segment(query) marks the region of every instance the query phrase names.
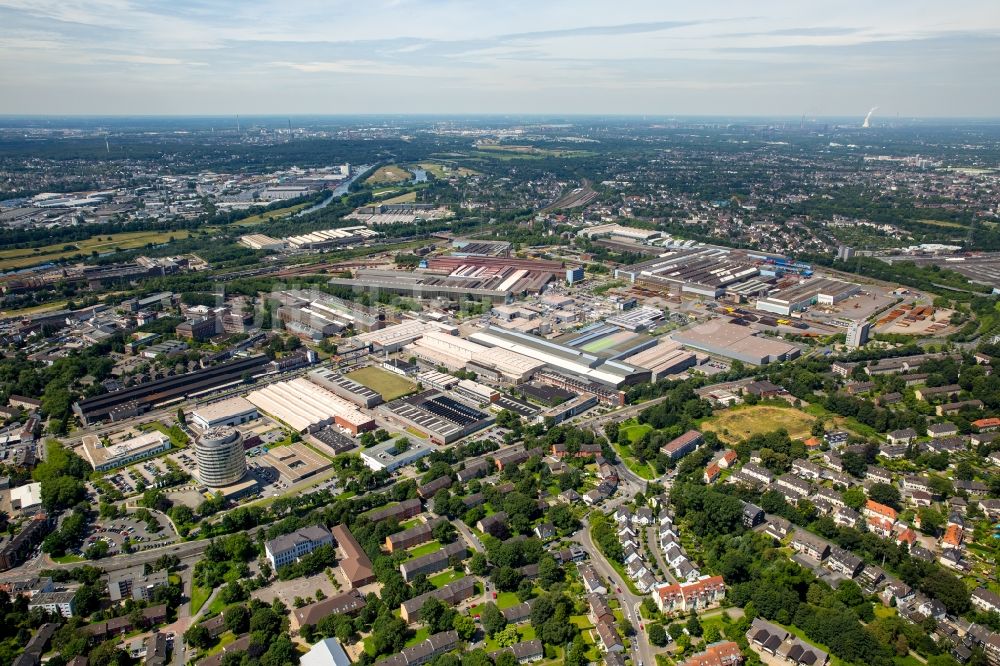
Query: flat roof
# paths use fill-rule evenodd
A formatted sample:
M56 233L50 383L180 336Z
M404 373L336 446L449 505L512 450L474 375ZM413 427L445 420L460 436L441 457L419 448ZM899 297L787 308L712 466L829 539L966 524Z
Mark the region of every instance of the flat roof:
M154 430L126 440L105 446L97 435L87 435L83 437L82 442L85 453L94 467L101 465L110 460L122 458L140 453L145 450L157 448L170 441L168 436L156 430Z
M192 411L192 415L197 417L209 423L219 420L225 419L242 415L252 411L256 411L256 407L244 397L236 396L227 399L201 406Z

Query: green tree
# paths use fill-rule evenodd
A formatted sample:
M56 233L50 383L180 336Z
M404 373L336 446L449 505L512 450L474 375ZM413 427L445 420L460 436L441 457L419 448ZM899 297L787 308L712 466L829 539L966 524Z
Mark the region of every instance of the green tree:
M480 620L482 623L484 631L488 637L492 638L507 626L507 619L494 603L488 602L482 606L480 613Z
M476 631L476 625L474 619L468 616L456 613L452 621L452 627L459 635L462 640L468 641L473 637Z

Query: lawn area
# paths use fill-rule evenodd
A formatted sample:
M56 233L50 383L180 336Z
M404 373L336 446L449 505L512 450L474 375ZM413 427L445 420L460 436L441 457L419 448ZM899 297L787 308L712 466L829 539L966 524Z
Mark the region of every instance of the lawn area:
M618 432L624 432L628 438L630 443L634 445L642 440L645 435L653 430L653 427L647 424L641 424L633 422L628 425L623 425Z
M382 166L365 180L365 184L388 184L408 181L413 179L413 174L407 170L395 164Z
M894 663L898 666L922 666L924 665L911 654L909 654L903 657L898 656L894 657Z
M519 637L519 642L522 642L532 640L536 637L536 633L532 625L529 623L516 626ZM500 649L498 642L494 639L487 639L484 645L484 649L488 652Z
M407 555L409 559L415 558L435 552L441 549L441 544L435 540L415 547L407 551Z
M465 577L465 573L457 572L452 569L436 575L432 576L427 580L436 588L440 588L454 581Z
M409 647L417 644L427 639L430 635L430 629L427 627L422 627L417 629L414 636L405 643L405 647Z
M204 652L202 656L206 657L220 653L223 649L223 648L232 643L237 639L236 635L230 631L227 631L220 635L218 643Z
M192 615L197 614L209 597L212 590L195 585L193 585L192 588L190 605Z
M165 232L153 231L131 232L97 236L85 240L54 244L43 247L0 250L0 270L7 270L25 267L74 256L78 254L88 255L95 251L101 254L120 250L140 248L150 244L162 244L172 239L186 239L191 233L186 230Z
M5 317L16 316L23 316L61 309L64 309L68 301L64 300L52 302L14 310L4 310L0 311L0 315Z
M644 463L634 458L629 448L620 444L615 443L613 447L628 469L640 477L646 480L652 480L656 476L654 471L648 463Z
M206 613L213 615L219 614L223 611L226 606L226 604L223 600L222 594L217 594L207 608Z
M388 402L414 392L417 388L415 383L401 376L374 366L370 366L347 373L347 377L381 394L384 400Z
M771 405L755 405L753 406L740 406L721 411L702 422L700 429L716 432L722 441L731 444L758 434L763 434L784 428L792 439L801 439L809 436L814 417L796 408Z
M271 219L276 220L292 215L311 205L310 203L303 203L283 208L279 208L253 215L235 222L233 226L254 226L265 222Z
M886 607L880 604L875 604L874 609L874 614L877 619L895 616L897 613L895 609L890 607Z
M495 603L498 609L503 610L517 605L521 602L516 593L512 592L499 592L497 598L494 603Z

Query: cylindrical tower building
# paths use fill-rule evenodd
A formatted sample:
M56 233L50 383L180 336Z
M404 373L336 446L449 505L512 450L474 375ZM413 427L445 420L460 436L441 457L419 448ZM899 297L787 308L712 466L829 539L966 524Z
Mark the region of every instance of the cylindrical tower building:
M196 442L195 449L199 479L203 485L214 488L227 486L239 482L247 472L247 464L243 444L243 439L239 431L231 427L223 426L206 430Z

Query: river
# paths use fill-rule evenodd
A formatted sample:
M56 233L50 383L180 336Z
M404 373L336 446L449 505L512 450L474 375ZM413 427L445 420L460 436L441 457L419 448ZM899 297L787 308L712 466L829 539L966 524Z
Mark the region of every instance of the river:
M374 165L361 165L353 176L339 185L331 192L329 196L322 201L301 211L294 216L301 217L319 210L326 207L336 198L340 197L348 192L349 188L357 179L366 174L372 169Z

